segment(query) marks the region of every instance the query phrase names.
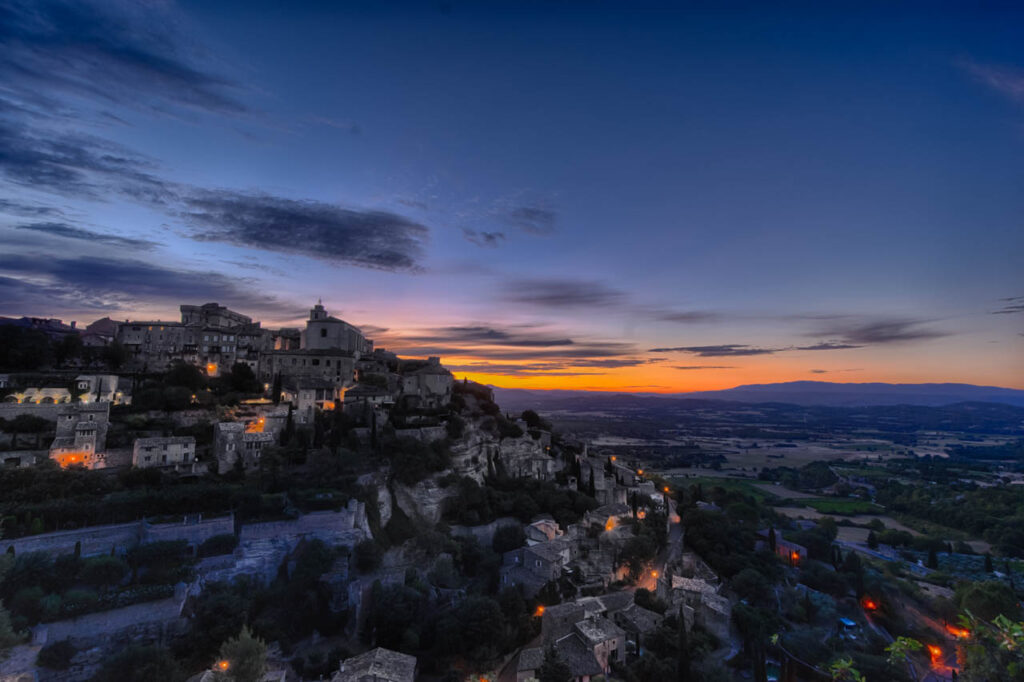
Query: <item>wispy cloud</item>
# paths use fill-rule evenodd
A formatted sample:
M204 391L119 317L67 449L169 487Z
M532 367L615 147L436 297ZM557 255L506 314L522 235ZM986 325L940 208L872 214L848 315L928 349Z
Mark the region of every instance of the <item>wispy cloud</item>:
M63 215L62 211L55 207L36 204L30 204L18 201L4 199L0 199L0 212L17 216L38 218L58 216Z
M678 352L691 354L701 357L720 357L765 355L776 353L780 349L761 348L738 344L723 344L719 345L651 348L648 352L657 353L674 353Z
M191 238L203 241L217 241L245 247L296 254L328 261L377 269L414 271L418 269L429 231L426 227L399 215L387 212L349 209L318 201L300 201L264 194L249 194L230 191L196 190L181 198L186 207L179 215L192 226Z
M997 92L1015 101L1024 103L1024 70L1016 68L987 64L983 64L967 59L962 59L957 63L960 67L973 77L976 81L985 85Z
M735 369L735 366L715 366L711 365L693 366L680 366L676 365L671 367L672 369L684 371L714 370L718 370Z
M952 335L948 332L924 326L932 321L907 318L892 318L888 319L860 320L837 320L808 335L835 340L829 343L850 346L901 343L907 342L936 339Z
M0 9L0 79L8 89L30 100L39 92L54 92L80 99L163 112L170 108L189 108L231 115L246 113L250 108L239 99L240 84L186 58L187 53L195 54L198 50L174 30L174 23L159 4L149 4L136 8L126 3L49 0L13 0Z
M508 224L525 232L538 235L548 235L555 231L557 215L554 211L548 208L532 205L508 206L503 213L499 214L499 218Z
M51 254L0 255L0 310L6 313L24 313L35 310L71 309L130 310L139 305L197 300L217 299L224 303L270 314L296 317L300 307L257 292L243 280L232 279L217 273L173 268L133 259L85 257L56 257Z
M1024 296L1017 296L1000 299L1002 307L990 313L1002 315L1007 314L1015 314L1024 313Z
M861 345L849 343L829 342L821 342L816 344L805 346L798 346L790 348L790 350L809 351L840 350L860 348L863 346Z
M463 229L464 238L468 241L478 246L495 248L500 245L500 243L506 239L506 235L502 232L496 232L478 231L470 229Z
M654 313L654 317L659 320L684 324L706 323L716 321L722 318L721 314L709 311L663 311Z
M600 307L619 304L625 300L625 294L596 281L571 280L567 279L518 279L506 282L503 287L502 298L507 301L543 308L573 308Z
M101 233L60 222L44 222L42 223L28 223L15 226L18 230L26 230L44 234L54 237L84 241L117 247L141 250L150 250L159 244L149 240L125 237L106 233Z

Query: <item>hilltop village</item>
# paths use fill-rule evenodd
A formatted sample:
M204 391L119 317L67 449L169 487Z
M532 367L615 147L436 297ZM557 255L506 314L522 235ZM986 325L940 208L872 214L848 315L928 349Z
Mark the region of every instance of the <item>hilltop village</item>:
M181 322L100 320L82 329L50 319L0 321L0 539L0 681L119 680L402 682L528 682L808 680L933 680L952 679L962 667L956 654L981 656L985 650L917 642L931 636L912 620L966 643L968 627L954 626L957 608L994 620L1005 603L1016 609L1015 564L998 573L986 555L984 573L1004 581L983 581L934 597L949 607L936 607L878 545L911 542L889 528L863 546L839 542L834 519L790 519L764 503L758 489L700 479L690 484L645 471L646 464L559 430L534 410L506 414L488 386L456 379L439 358L408 359L377 347L357 328L315 304L303 329L266 329L246 316L212 303L181 306ZM815 463L790 473L802 489L840 494L833 470ZM875 488L850 475L848 489ZM950 561L955 548L939 543Z
M3 471L16 494L5 503L1 544L6 563L5 596L15 643L2 671L28 679L83 680L99 677L121 655L168 657L177 673L225 676L232 657L217 648L249 635L264 648L263 679L381 680L537 678L544 666L564 666L574 680L595 680L644 655L644 638L670 621L728 642L730 604L712 571L684 549L674 498L628 463L589 454L587 445L559 435L537 414L503 415L489 387L455 379L438 358L404 359L374 345L359 329L314 305L304 328L272 330L216 303L181 306L181 322L100 320L81 331L52 320L10 320L1 329L7 336L7 363L27 370L0 375ZM277 620L254 604L235 603L211 623L211 605L245 601L254 588L289 615ZM434 613L457 619L427 626ZM56 496L42 492L51 485L65 488Z

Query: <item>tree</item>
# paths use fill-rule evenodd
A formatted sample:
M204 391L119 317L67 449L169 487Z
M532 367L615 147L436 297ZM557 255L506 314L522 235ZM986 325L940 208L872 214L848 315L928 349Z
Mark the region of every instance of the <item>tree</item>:
M164 381L167 385L187 388L192 393L196 392L203 388L205 384L206 378L197 366L183 362L175 362L169 369L164 376Z
M368 539L358 543L355 547L354 556L357 569L362 573L369 573L379 567L382 559L382 551L378 544L372 539Z
M257 393L262 391L262 387L251 368L248 364L239 362L234 364L231 369L228 379L229 384L234 391L241 393Z
M852 659L848 658L842 658L830 663L829 670L833 681L838 682L865 682L865 677L854 668Z
M186 677L178 663L166 648L158 646L148 646L132 645L107 659L98 672L91 678L91 682L151 682L156 679L165 682L182 682Z
M984 556L984 569L986 573L993 573L994 569L991 553L986 553Z
M227 678L234 682L259 682L266 673L266 660L267 648L264 640L254 637L248 626L244 626L238 636L225 642L220 649L220 660L227 663Z
M542 664L538 671L538 682L569 682L571 678L571 671L567 664L560 658L553 646L548 646L545 651Z
M685 620L683 608L680 607L678 616L677 669L677 682L691 682L692 678L691 667L691 660Z
M770 550L773 554L776 553L777 545L777 535L774 527L770 527L769 532L768 538L768 542Z
M122 367L129 359L130 355L126 347L118 341L114 340L104 348L101 357L111 371L116 371Z
M956 592L956 598L959 609L970 613L974 616L986 621L991 621L1001 615L1016 619L1021 614L1014 591L1005 583L993 580L963 584Z
M938 559L937 554L934 548L929 550L928 555L927 562L927 566L929 569L936 570L938 569Z
M62 366L68 361L81 357L82 352L84 345L80 336L78 333L68 333L59 341L53 345L53 352L55 361L58 367Z
M499 554L522 547L527 542L522 526L509 524L500 527L496 530L492 542L492 548Z
M646 563L655 557L656 551L656 544L651 538L642 535L629 538L624 545L620 556L621 562L629 567L630 576L635 580L642 572Z
M82 581L90 585L105 589L120 583L128 572L128 565L118 557L110 556L98 556L87 559L83 564L79 577Z
M867 539L867 545L870 549L875 550L879 547L879 541L877 536L874 530L870 530Z

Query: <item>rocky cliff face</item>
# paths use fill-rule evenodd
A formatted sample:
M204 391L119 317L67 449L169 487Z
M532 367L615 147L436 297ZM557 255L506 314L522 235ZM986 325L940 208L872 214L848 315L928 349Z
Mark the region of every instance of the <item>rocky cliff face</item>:
M471 422L466 427L464 434L452 447L452 463L450 468L412 486L407 486L395 483L392 490L393 500L408 516L430 524L440 521L445 500L458 492L454 486L443 488L436 482L452 473L462 477L469 477L482 484L489 472L501 469L510 476L532 477L541 480L551 479L562 466L561 460L550 456L543 441L537 440L527 435L517 438L499 439L489 431L479 428L479 423ZM386 523L382 501L392 497L385 487L381 486L377 495L382 502L381 516L382 524Z
M454 485L443 488L438 485L436 478L442 476L447 472L442 472L439 476L426 479L413 486L402 485L396 482L393 487L393 501L409 517L431 525L438 523L441 519L444 502L447 498L457 494L457 489Z

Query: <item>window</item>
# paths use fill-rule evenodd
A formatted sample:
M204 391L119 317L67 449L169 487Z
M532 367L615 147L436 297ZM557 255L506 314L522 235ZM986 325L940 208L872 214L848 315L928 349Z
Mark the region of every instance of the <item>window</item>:
M325 328L321 328L320 330L320 334L321 338L325 338L327 335L327 329Z
M312 359L310 363L314 366L319 366L319 359Z

